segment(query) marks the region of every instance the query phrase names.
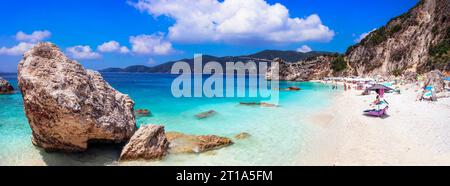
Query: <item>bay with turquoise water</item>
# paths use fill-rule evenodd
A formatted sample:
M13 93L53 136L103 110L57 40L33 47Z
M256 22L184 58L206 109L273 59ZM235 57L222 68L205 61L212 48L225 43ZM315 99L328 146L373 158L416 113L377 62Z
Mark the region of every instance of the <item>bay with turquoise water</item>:
M120 147L108 145L98 145L90 147L87 152L71 154L61 153L48 153L31 145L31 131L24 112L22 98L17 85L17 74L0 74L0 76L8 80L16 90L15 94L7 95L0 95L0 165L123 165L283 165L294 165L306 150L314 124L310 123L306 118L326 108L331 102L333 95L331 88L323 84L308 82L280 82L280 88L295 86L301 87L302 91L280 91L279 107L251 107L239 105L239 102L267 101L267 98L205 98L175 98L171 92L171 84L177 75L161 74L115 73L103 73L103 77L116 89L123 93L128 94L135 102L135 109L150 109L153 115L149 117L142 117L137 119L137 125L153 124L164 125L166 130L199 135L206 135L210 134L233 138L237 134L244 132L251 134L251 138L240 140L235 140L233 145L214 151L201 154L184 154L170 155L160 161L141 161L122 163L116 162L120 153ZM212 117L204 119L197 119L194 115L210 110L214 110L218 113Z

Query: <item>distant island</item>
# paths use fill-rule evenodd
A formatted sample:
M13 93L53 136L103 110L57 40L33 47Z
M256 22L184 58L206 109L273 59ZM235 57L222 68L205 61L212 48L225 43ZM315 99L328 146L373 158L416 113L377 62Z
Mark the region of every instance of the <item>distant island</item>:
M271 62L274 58L279 58L287 62L297 62L305 60L319 56L330 55L339 55L335 52L313 51L305 53L294 51L268 50L265 50L254 54L238 56L232 56L218 57L210 55L203 55L203 61L205 62L214 61L218 62L224 66L226 62L239 62L237 61L245 62L249 61L262 62ZM181 61L189 63L192 68L194 61L193 57L189 59L183 59L172 61L167 62L156 66L151 67L143 65L137 65L129 66L125 68L108 68L99 71L101 72L117 72L140 73L170 73L172 66L175 62Z

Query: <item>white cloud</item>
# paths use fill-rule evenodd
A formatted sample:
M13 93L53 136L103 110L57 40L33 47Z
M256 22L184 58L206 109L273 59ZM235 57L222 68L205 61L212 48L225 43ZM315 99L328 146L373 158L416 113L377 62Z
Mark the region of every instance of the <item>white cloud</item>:
M120 48L120 44L118 42L114 41L108 41L110 42L106 42L101 45L98 46L97 49L98 50L101 52L114 52L119 50Z
M0 48L0 55L6 55L17 56L22 55L27 51L31 49L37 42L42 41L49 38L51 36L51 32L46 30L41 31L37 30L30 34L27 34L22 31L17 32L15 36L15 39L20 42L16 45L11 47L6 47L4 46Z
M101 57L102 56L98 53L93 51L92 50L90 46L83 46L80 45L76 46L67 48L67 53L72 57L76 59L97 59Z
M129 49L127 47L123 46L121 46L119 42L115 41L108 41L110 42L106 42L101 45L100 44L97 48L98 51L106 53L109 52L129 53Z
M313 51L312 50L309 46L305 45L304 45L302 46L301 47L297 49L297 52L305 53Z
M47 30L42 30L44 31L35 31L31 34L27 34L22 31L19 31L16 35L16 40L19 41L29 42L33 43L37 42L42 41L50 37L51 36L51 32Z
M17 45L9 48L8 47L4 47L0 48L0 55L10 55L14 56L18 55L22 55L27 51L31 49L35 44L33 43L22 42Z
M123 46L121 48L120 46L119 52L123 54L129 53L130 51L127 47Z
M145 35L131 36L130 38L130 42L132 46L132 51L135 53L139 54L160 55L164 55L172 53L174 50L172 47L172 43L164 39L164 35L161 33L157 33L159 34Z
M364 39L366 37L371 33L377 29L372 29L371 31L363 33L356 39L355 38L355 42L357 42L357 43Z
M286 43L309 41L330 41L334 36L334 31L330 30L327 26L323 25L318 15L313 14L305 18L290 17L288 8L278 3L272 5L263 0L226 0L222 1L214 0L139 0L136 2L128 2L140 11L146 12L155 17L166 16L175 20L175 24L170 27L168 36L171 40L183 42L227 41L264 41Z

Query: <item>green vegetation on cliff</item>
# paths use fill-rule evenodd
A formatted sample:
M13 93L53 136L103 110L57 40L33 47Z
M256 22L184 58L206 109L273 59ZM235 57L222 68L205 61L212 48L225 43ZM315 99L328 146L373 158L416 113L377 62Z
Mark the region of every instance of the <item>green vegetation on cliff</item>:
M343 55L340 55L336 57L332 62L331 67L334 72L340 72L346 69L347 68L347 64L345 60Z
M425 70L434 70L436 69L448 71L450 70L450 28L447 28L446 34L444 39L440 42L434 46L430 47L429 52L430 58L427 65L428 68L424 69Z

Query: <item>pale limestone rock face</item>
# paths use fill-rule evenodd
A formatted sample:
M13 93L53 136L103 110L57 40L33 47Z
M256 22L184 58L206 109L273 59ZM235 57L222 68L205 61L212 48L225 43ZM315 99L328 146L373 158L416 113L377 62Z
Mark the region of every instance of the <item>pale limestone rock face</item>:
M169 143L165 135L164 126L148 125L145 126L141 126L138 131L134 134L130 140L126 145L122 151L120 157L121 160L133 160L144 159L146 160L161 159L168 153Z
M347 63L347 69L341 72L333 72L332 68L333 58L329 56L320 56L314 59L310 59L295 63L286 63L280 60L276 60L266 75L266 79L271 80L306 81L314 79L319 79L329 76L347 76L374 77L380 74L382 77L401 76L406 76L410 82L412 74L423 74L436 69L448 74L450 73L450 65L448 45L450 41L450 0L421 0L416 6L404 14L393 19L384 26L370 33L360 42L354 46L350 46L345 54L345 60ZM279 71L279 77L275 78L274 73L278 67Z
M347 72L349 75L366 76L371 76L378 75L387 76L395 74L408 73L424 73L436 68L443 71L450 71L450 61L443 65L437 66L430 64L430 48L439 44L447 39L450 29L450 0L423 0L415 7L408 12L392 20L385 26L375 31L370 34L358 44L348 49L346 56L350 67Z
M334 57L328 56L318 56L311 59L306 60L294 63L287 63L282 60L278 58L274 60L271 67L266 74L266 80L274 80L297 81L307 81L315 79L321 79L328 76L332 76L331 63ZM278 70L278 76L275 74Z
M0 78L0 94L8 94L13 92L14 90L14 89L10 83L6 80L1 77Z
M135 119L133 111L134 102L129 97L115 90L104 80L98 72L86 70L77 62L69 59L52 43L39 43L32 49L24 54L22 61L18 64L18 79L23 98L25 111L33 134L33 144L50 151L82 151L86 150L90 141L111 142L117 143L127 141L136 130Z

